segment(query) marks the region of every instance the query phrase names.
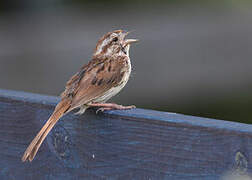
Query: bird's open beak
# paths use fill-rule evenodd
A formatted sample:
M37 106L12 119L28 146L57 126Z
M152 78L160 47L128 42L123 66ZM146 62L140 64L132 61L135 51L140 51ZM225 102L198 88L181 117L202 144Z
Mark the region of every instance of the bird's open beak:
M130 44L133 43L140 41L137 39L125 39L123 45L125 47ZM123 33L123 39L130 33L132 32L130 31Z
M127 47L126 46L131 44L132 43L138 42L140 40L136 39L126 39L125 41L124 39L123 47Z

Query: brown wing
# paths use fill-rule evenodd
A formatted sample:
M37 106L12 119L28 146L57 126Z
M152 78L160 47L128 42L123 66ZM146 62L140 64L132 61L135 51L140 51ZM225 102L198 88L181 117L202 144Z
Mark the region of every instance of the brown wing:
M80 72L74 75L67 83L65 92L61 94L63 97L67 96L72 98L71 107L69 111L75 108L79 107L84 104L86 104L99 97L106 93L109 89L118 85L121 81L123 77L124 73L127 69L127 57L123 56L115 59L108 59L104 61L101 60L83 67Z
M107 59L96 57L95 57L87 64L82 67L79 72L74 75L68 80L66 84L65 91L61 94L61 98L72 97L75 95L78 88L79 83L81 79L82 79L85 74L86 76L86 72L98 65L102 63L107 60Z

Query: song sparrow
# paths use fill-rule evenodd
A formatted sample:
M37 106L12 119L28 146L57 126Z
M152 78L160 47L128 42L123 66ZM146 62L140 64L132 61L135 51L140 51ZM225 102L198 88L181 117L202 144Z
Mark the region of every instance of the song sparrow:
M99 107L98 111L101 110L101 111L115 109L128 109L136 107L134 106L124 106L111 103L104 103L109 99L118 93L126 84L129 78L131 71L131 64L129 56L130 44L139 40L133 39L125 39L125 37L128 33L121 30L116 30L106 34L98 41L91 61L82 67L79 72L74 75L66 84L65 90L61 95L61 100L57 105L53 113L45 124L30 144L24 153L21 161L25 161L27 160L32 161L45 138L56 123L62 116L74 109L79 108L78 114L83 114L88 107Z

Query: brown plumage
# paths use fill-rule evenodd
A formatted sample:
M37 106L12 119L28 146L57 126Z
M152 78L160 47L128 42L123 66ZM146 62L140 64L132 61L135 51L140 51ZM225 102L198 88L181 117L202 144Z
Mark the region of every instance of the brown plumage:
M124 39L128 33L124 33L121 29L111 32L104 35L98 42L92 59L88 64L83 66L78 73L75 74L66 84L65 91L61 95L61 100L56 107L53 113L45 124L27 148L22 158L22 162L27 160L32 161L42 143L50 131L62 116L76 108L80 108L79 114L84 113L87 108L97 106L95 107L100 107L99 110L121 109L129 109L135 106L124 106L108 103L104 103L109 99L120 91L124 87L127 82L131 72L131 66L129 56L129 52L130 44L138 40L132 39Z

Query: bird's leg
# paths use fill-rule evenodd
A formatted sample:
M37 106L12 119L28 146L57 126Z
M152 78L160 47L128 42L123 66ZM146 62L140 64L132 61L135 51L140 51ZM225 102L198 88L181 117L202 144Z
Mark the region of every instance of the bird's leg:
M80 105L79 111L75 113L76 115L80 115L84 113L88 107L87 105L82 105L81 107Z
M103 111L102 112L106 110L125 110L135 108L137 107L133 105L129 106L126 106L120 105L113 103L93 103L88 105L91 107L101 107L95 112L98 113L99 111Z

